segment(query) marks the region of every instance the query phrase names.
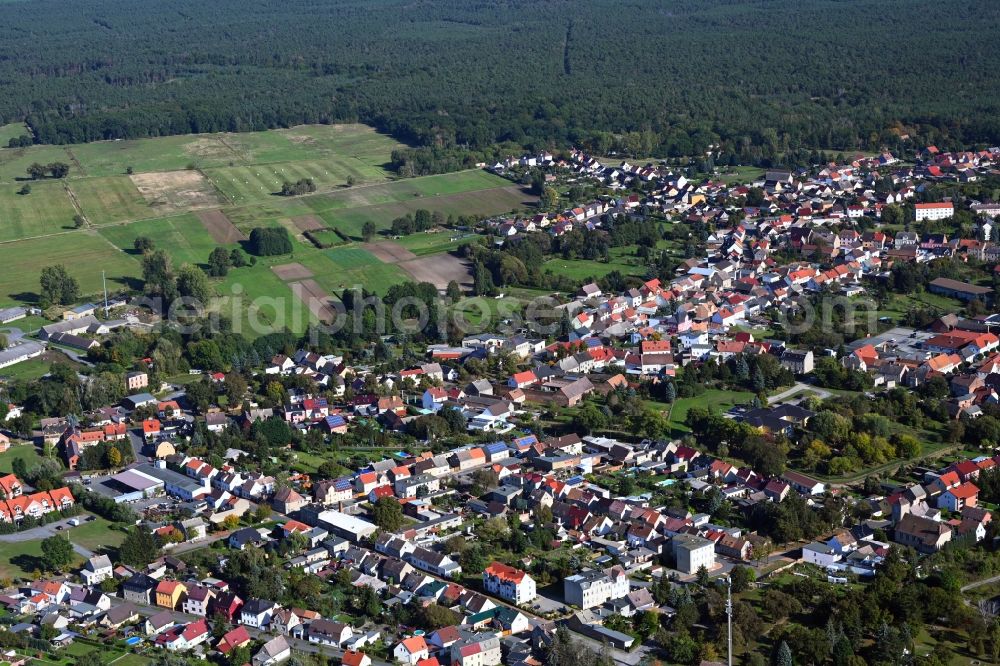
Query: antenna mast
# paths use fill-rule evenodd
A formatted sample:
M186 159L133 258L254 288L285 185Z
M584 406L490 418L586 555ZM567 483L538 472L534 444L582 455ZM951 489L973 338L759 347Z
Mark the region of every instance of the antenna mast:
M732 617L733 609L731 592L732 584L731 577L727 577L727 598L726 607L728 632L728 666L732 666L733 662L732 629Z

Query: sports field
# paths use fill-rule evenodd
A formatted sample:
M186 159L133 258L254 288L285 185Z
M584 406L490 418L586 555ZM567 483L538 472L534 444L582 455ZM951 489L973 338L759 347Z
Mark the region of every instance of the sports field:
M76 198L78 204L89 222L94 225L148 218L155 214L128 176L110 176L108 177L86 178L69 181L70 188Z
M62 183L50 181L31 183L31 194L18 194L21 186L16 184L0 185L0 241L7 241L67 231L74 228L73 218L76 213L71 200Z

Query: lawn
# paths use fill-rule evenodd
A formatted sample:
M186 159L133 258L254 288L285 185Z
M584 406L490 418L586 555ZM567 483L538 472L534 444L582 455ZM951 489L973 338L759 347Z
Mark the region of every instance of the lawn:
M670 421L674 430L688 431L684 424L688 411L693 407L701 407L711 409L718 413L724 412L734 405L748 403L755 395L751 392L731 391L710 389L697 396L688 398L679 398L674 402L670 411ZM657 409L662 409L668 406L661 403L650 402L649 405Z
M16 379L28 381L40 378L49 373L51 363L43 358L39 357L8 366L0 370L0 377L10 380Z
M477 297L464 298L456 302L452 309L460 326L465 326L465 330L470 333L488 330L493 325L516 314L521 312L525 305L534 299L551 295L550 291L520 288L509 288L504 291L503 298Z
M30 578L35 569L40 568L41 548L41 539L35 539L26 541L10 542L0 542L0 578ZM76 566L83 562L83 558L78 555L74 554L74 563L70 568L75 570Z
M83 297L98 294L102 287L102 270L106 272L109 290L113 291L127 283L141 272L137 259L121 251L95 232L84 230L44 238L24 240L6 244L3 249L5 260L4 270L0 275L0 302L37 302L41 269L45 266L59 264L65 265L70 274L78 279Z
M554 258L547 261L543 264L543 270L549 270L558 275L563 275L579 282L602 278L613 271L618 271L627 276L636 276L641 277L645 275L647 270L645 266L628 263L623 260L613 261L607 263L595 260Z
M709 179L716 182L720 181L730 185L735 184L748 184L752 182L756 179L763 176L764 170L757 167L747 166L735 166L731 167L718 167L718 174L712 174L702 173L698 174L698 178L702 178Z
M77 214L63 183L54 181L40 181L31 183L31 194L18 194L22 184L12 184L0 185L0 241L8 241L61 232L74 229L73 217Z
M121 544L126 534L104 518L97 516L93 521L85 522L78 526L69 528L67 535L71 541L93 551L98 552L107 548L115 548Z
M42 458L35 446L30 443L12 443L12 447L0 455L0 473L7 474L13 472L13 464L16 459L24 460L25 464L30 467L42 460Z
M100 228L99 233L117 247L128 253L138 257L138 253L133 249L136 237L144 236L153 241L155 247L165 249L178 267L181 263L206 264L210 253L217 245L199 219L193 213L165 218L139 221L131 224L107 226Z
M105 177L78 179L73 181L70 187L89 222L96 225L152 217L154 213L128 176L109 176Z
M912 309L923 310L932 309L944 313L959 311L965 306L960 300L923 291L910 294L893 294L885 308L886 314L897 313L903 314ZM881 310L878 315L885 316Z
M109 663L115 666L146 666L152 662L151 658L136 654L127 654Z
M30 333L36 331L42 326L52 323L49 319L40 316L30 315L3 325L0 329L18 329L25 333Z

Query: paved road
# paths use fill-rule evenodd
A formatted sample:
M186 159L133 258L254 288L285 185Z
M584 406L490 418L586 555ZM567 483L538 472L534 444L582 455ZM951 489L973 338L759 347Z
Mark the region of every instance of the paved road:
M133 451L135 463L141 463L146 461L146 456L143 455L144 440L140 429L136 430L130 429L127 431L128 437Z
M73 526L69 525L70 518L65 519L12 534L4 534L0 535L0 542L18 542L28 540L42 539L61 534L67 536L70 540L73 546L75 552L87 559L94 556L94 552L74 542L72 538L72 532ZM86 517L81 515L77 517L82 520ZM57 530L56 527L62 527L62 530Z
M801 393L810 392L815 394L822 399L830 398L833 394L830 391L801 382L797 382L794 386L780 393L768 397L768 403L776 403L796 394Z
M970 583L960 588L960 592L965 592L969 590L973 589L996 582L1000 580L1000 574L992 577Z

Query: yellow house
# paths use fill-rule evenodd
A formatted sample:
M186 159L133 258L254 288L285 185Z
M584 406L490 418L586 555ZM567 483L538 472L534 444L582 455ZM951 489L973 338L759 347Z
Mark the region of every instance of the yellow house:
M183 583L176 581L161 581L157 586L155 592L155 602L157 606L176 610L183 600L186 593L186 588Z
M706 201L705 195L700 193L690 194L688 203L693 206Z

